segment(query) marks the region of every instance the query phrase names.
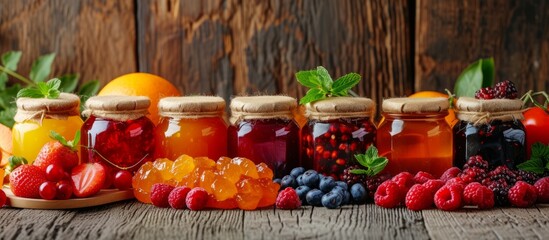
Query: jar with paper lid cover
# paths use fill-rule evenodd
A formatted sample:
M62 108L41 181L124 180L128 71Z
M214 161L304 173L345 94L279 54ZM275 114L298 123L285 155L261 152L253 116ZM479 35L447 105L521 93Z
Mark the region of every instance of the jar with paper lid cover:
M453 127L454 137L454 166L462 167L469 157L480 154L489 163L490 167L505 165L514 169L516 165L525 161L526 153L526 131L521 121L523 118L523 101L516 99L498 99L482 100L466 97L460 97L456 104L456 108L457 117L460 121Z
M452 129L444 119L448 114L449 103L447 98L391 98L383 101L382 106L382 114L384 119L378 128L377 138L377 144L380 155L385 156L390 160L385 170L393 175L406 171L414 174L420 171L428 172L437 177L441 175L444 171L452 166L452 154L453 150L452 139Z
M257 164L262 162L268 165L274 171L275 177L281 177L289 173L291 169L300 165L299 156L299 128L297 124L294 120L293 113L297 107L297 103L296 99L285 96L249 96L245 97L235 97L231 102L230 106L231 112L229 132L229 157L242 157L247 158L253 161Z
M193 157L207 157L211 159L218 159L223 156L227 156L227 125L224 119L225 107L225 102L223 98L211 96L190 96L188 97L168 97L160 100L158 106L161 118L155 130L156 142L156 157L163 157L171 159L175 159L183 154L187 154Z
M50 132L54 131L60 134L67 139L72 140L77 132L83 124L79 110L80 99L77 95L65 93L61 93L57 99L37 98L27 98L21 97L16 100L17 110L16 114L14 118L15 122L12 135L13 143L13 155L25 157L29 163L33 162L44 144L53 140L50 136Z
M354 157L355 154L363 154L370 145L375 144L376 134L376 128L373 122L373 115L375 111L375 104L370 98L350 97L333 97L306 104L306 114L308 118L308 123L303 127L301 135L302 145L302 153L303 165L307 168L313 169L325 175L330 176L337 180L341 179L344 168L359 164Z
M82 145L82 162L97 162L103 164L108 170L106 187L110 187L114 174L120 170L136 171L145 162L154 160L154 124L146 116L150 102L149 97L139 96L96 96L88 99L86 103L86 110L82 113L86 116L89 116L82 127L81 143Z

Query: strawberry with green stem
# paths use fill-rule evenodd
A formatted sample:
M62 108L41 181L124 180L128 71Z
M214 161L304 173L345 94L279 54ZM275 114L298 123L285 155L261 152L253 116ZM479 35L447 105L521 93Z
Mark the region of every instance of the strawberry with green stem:
M390 176L384 174L378 175L387 165L389 160L385 157L379 156L377 148L374 146L370 146L367 150L365 154L356 154L355 157L357 161L360 165L357 165L346 168L343 172L342 176L342 180L347 183L350 187L356 183L363 183L368 192L369 197L372 199L377 188L382 182L390 178Z
M55 140L47 143L42 147L37 157L33 163L33 165L37 166L41 169L45 171L48 165L54 164L60 166L68 173L80 162L77 149L79 145L78 144L80 140L80 131L77 131L72 141L68 141L62 136L54 131L50 131L50 137Z

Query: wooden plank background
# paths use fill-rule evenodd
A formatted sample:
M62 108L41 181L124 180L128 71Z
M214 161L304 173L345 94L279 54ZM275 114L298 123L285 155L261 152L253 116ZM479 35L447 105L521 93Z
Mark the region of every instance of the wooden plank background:
M42 54L53 52L58 53L53 73L79 73L84 80L99 79L103 84L122 74L137 71L150 72L167 78L186 94L217 94L227 99L234 95L265 93L301 97L306 90L297 84L293 74L297 71L323 65L335 76L353 71L363 75L363 81L354 90L361 95L373 98L379 102L384 98L407 95L415 91L452 89L454 80L466 65L480 57L495 56L497 70L496 81L510 79L517 83L521 92L531 89L546 90L549 85L549 3L542 0L515 1L511 0L344 0L276 0L266 1L216 0L80 0L76 1L50 0L0 0L0 52L19 50L24 52L19 71L27 75L32 60Z

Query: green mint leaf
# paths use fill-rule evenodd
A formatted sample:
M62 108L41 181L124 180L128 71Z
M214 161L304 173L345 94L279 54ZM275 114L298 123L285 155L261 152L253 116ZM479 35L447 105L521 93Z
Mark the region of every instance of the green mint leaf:
M366 156L362 154L355 154L354 156L357 161L360 165L365 167L368 166L368 162Z
M39 57L36 61L33 62L29 76L30 79L38 83L38 82L42 82L46 80L46 78L50 75L51 71L51 67L53 62L55 58L55 53L51 53Z
M529 160L518 165L516 167L522 170L536 173L541 174L545 171L544 167L543 162L541 159L537 158L533 158Z
M491 86L493 81L494 73L494 64L493 59L480 59L470 65L462 72L458 78L455 83L454 90L456 96L459 97L466 96L470 97L474 97L476 91L484 86Z
M366 150L366 154L364 154L368 157L367 158L373 159L378 157L378 151L376 147L372 145Z
M46 98L53 99L55 99L59 97L60 93L60 91L56 89L49 89L47 95L46 93Z
M333 83L331 93L337 96L347 96L348 94L348 90L349 90L359 83L361 79L361 75L354 73L349 73L339 78Z
M90 97L95 95L98 93L100 86L100 85L99 81L95 80L94 80L86 82L82 85L81 86L78 92L78 95L83 96Z
M537 158L548 158L549 160L549 146L546 146L540 142L537 142L533 144L531 149L532 153L531 154L532 158L536 157Z
M4 91L6 87L6 84L8 80L8 76L5 72L1 72L0 75L0 91Z
M321 89L310 89L305 96L303 96L300 100L300 104L305 104L316 101L322 99L324 99L326 96L326 92Z
M489 58L485 59L482 59L482 72L483 76L482 87L491 87L493 83L494 80L495 70L494 58Z
M72 147L64 137L58 133L52 130L50 132L50 138L51 138L58 141L63 145L71 148Z
M315 88L322 88L322 83L321 85L320 79L315 70L312 70L308 71L300 71L295 74L297 81L304 86L312 89Z
M329 92L332 87L333 81L328 71L322 66L318 66L316 70L318 77L319 77L322 88L327 92Z
M353 169L349 171L350 173L358 175L364 175L368 174L368 170L364 169Z
M22 52L20 51L9 51L3 54L2 53L1 60L2 66L12 71L16 71L17 70L17 66L22 55Z
M59 89L60 91L70 93L75 91L77 87L79 80L79 76L75 74L67 74L60 77L59 78L59 79L61 82Z
M24 88L19 91L16 96L18 98L22 97L33 98L40 98L44 97L44 94L39 90L35 88Z
M54 78L52 79L47 82L46 83L46 87L47 85L48 89L52 89L59 90L59 89L61 85L61 80L57 78Z

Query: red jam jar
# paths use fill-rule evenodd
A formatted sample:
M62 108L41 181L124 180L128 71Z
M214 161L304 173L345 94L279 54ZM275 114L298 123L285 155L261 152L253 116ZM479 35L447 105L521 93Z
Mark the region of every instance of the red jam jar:
M88 99L86 103L86 109L83 114L90 117L84 122L81 131L81 150L83 162L98 162L103 164L107 168L108 172L107 176L112 179L115 173L120 170L136 171L142 164L148 161L152 161L154 157L154 124L145 116L148 112L150 101L148 97L138 96L96 96ZM105 187L111 187L107 183Z
M306 113L308 117L308 123L303 127L301 135L302 145L301 154L304 167L308 169L313 169L325 175L331 176L336 180L340 179L344 169L359 164L354 157L355 154L363 154L368 147L375 143L376 133L376 128L372 118L375 108L375 104L370 98L348 97L335 97L313 102L306 105Z
M232 100L230 106L232 115L230 119L231 125L229 128L229 157L242 157L250 159L257 164L262 162L267 164L274 171L275 177L279 178L289 173L292 168L299 166L299 128L297 124L294 120L293 114L297 106L296 99L285 96L254 96L250 97L237 97Z
M378 127L377 140L377 146L380 154L385 156L390 160L385 170L393 175L406 171L414 174L420 171L424 171L438 177L446 170L452 166L453 149L452 142L452 129L444 119L448 114L449 103L447 98L394 98L384 100L382 106L382 114L384 118Z
M190 97L169 97L161 99L158 105L159 111L161 118L155 130L156 140L156 157L175 159L184 154L194 157L207 157L211 159L218 159L223 156L227 156L227 124L224 119L225 108L226 104L223 98L210 96L192 96Z

